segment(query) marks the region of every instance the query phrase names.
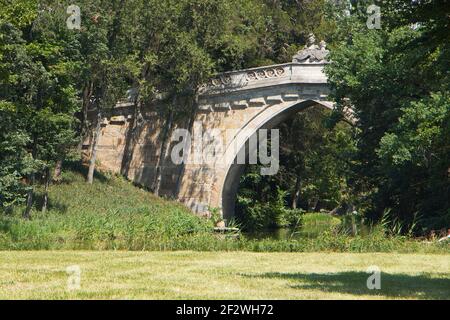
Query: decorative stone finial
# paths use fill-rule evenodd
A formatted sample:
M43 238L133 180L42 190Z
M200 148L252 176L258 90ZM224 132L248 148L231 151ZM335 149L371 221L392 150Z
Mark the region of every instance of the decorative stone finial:
M319 44L319 48L322 50L326 50L326 42L323 40L321 40Z
M315 45L316 39L313 33L309 33L307 40L306 47L308 49L316 49L317 46Z
M308 36L305 48L297 52L297 53L293 58L293 62L304 63L315 63L326 62L326 57L329 52L326 48L326 43L324 40L320 41L319 45L315 44L316 40L314 34L310 33Z

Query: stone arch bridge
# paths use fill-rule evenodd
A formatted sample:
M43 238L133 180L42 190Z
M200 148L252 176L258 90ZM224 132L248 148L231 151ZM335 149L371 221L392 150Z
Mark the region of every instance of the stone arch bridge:
M223 152L213 162L176 164L171 161L171 150L179 141L163 144L165 120L159 118L151 105L144 109L137 120L132 103L122 103L117 105L104 121L98 147L98 158L101 168L123 174L137 183L151 188L160 175L160 194L175 198L199 214L208 214L209 208L221 208L224 217L229 219L234 213L234 207L239 179L245 166L237 164L235 160L239 151L245 150L247 141L257 130L273 128L294 114L306 108L318 106L333 109L333 103L327 100L329 90L326 77L323 71L326 62L307 58L299 61L294 58L295 62L230 72L221 74L202 87L198 99L198 109L194 117L203 130L214 129L221 135L224 142ZM170 127L172 131L177 128L190 128L187 122L178 122ZM193 157L192 151L196 148L191 146L190 153L186 153L187 158Z

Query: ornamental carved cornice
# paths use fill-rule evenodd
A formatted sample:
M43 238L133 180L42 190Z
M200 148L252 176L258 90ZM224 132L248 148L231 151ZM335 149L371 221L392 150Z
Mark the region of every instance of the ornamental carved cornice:
M267 67L258 70L254 70L247 72L247 80L250 81L256 81L262 79L275 78L284 76L286 70L282 67Z

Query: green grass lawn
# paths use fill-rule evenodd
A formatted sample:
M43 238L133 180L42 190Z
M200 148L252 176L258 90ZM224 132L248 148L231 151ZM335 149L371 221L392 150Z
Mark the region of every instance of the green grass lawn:
M116 251L91 252L83 251L2 251L0 255L0 299L450 299L450 255L375 253L366 254L350 253L261 253L239 252L138 252ZM370 265L377 265L381 270L381 290L368 290L365 284L369 275L365 272ZM77 264L81 270L80 290L68 291L66 267Z

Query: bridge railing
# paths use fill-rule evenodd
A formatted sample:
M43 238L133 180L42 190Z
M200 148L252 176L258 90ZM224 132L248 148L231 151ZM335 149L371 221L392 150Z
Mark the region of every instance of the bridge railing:
M322 84L327 83L327 78L323 71L325 63L288 63L227 72L219 74L201 87L199 92L201 96L215 95L227 93L235 91L246 90L268 86L278 85L286 83L315 83Z

